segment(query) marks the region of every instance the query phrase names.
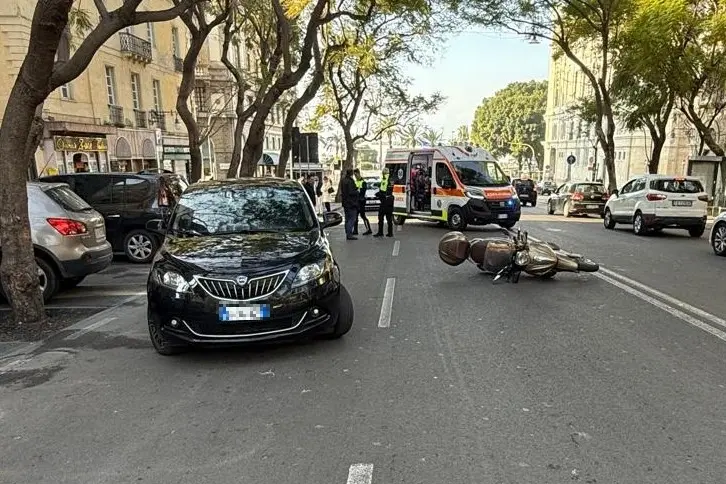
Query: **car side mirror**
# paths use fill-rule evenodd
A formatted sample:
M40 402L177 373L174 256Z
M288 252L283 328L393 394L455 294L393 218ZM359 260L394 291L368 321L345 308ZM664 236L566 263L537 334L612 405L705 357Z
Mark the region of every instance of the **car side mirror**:
M619 193L620 192L616 189L612 191L611 195L615 196L616 197L617 197Z
M321 224L322 228L326 228L333 227L339 225L343 222L343 218L341 214L337 212L331 212L327 212L322 215L321 220Z
M447 189L452 189L456 188L455 182L454 182L453 178L447 176L443 178L442 183L442 188Z
M153 232L160 234L165 234L167 227L167 222L163 219L152 219L147 222L145 226L148 231Z

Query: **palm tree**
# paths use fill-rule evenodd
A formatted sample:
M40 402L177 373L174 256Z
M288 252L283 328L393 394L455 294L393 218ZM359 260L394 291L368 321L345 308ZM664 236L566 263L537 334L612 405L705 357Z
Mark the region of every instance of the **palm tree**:
M403 128L399 129L398 135L401 139L402 144L407 147L412 148L416 147L419 143L419 139L422 133L422 127L416 124L409 124Z
M441 142L443 137L443 133L430 127L426 127L421 134L421 138L429 144L429 145L434 146L439 145Z
M458 127L456 135L456 141L460 143L465 143L469 141L469 129L468 125L462 125Z

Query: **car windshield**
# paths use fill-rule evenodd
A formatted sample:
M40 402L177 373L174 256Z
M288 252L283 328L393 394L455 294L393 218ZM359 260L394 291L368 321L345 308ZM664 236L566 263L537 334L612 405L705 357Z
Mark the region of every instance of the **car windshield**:
M374 179L366 179L367 187L369 190L372 189L378 190L380 186L380 180Z
M63 208L71 212L79 212L92 210L92 207L76 194L67 186L56 186L45 191L46 195Z
M704 191L703 187L699 181L696 180L660 179L651 182L651 188L658 191L670 193L682 193L691 194L700 193Z
M452 163L461 182L467 186L481 187L503 185L509 185L507 177L496 162L492 161L462 160L464 161L455 161Z
M303 190L297 187L273 187L269 186L237 187L224 186L197 190L184 194L179 201L170 227L171 231L179 235L213 235L270 232L285 232L308 231L316 227L317 220Z
M580 193L587 194L604 194L605 192L604 186L599 184L581 184L577 185L575 191Z
M532 187L534 186L534 182L532 180L526 179L527 180L519 179L515 179L514 182L515 185L519 185L523 186Z

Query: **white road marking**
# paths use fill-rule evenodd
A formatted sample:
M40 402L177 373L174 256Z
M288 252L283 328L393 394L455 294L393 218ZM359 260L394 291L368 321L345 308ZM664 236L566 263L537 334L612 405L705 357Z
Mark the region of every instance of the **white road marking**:
M547 231L556 232L562 232L562 229L552 228L546 228Z
M678 307L726 329L726 320L725 320L703 310L686 303L634 280L610 270L601 267L600 272L621 280L631 286L646 292Z
M396 279L394 278L388 278L386 284L378 324L378 328L389 328L392 314L392 305Z
M398 240L397 239L394 243L393 249L392 256L395 257L399 255L400 247L400 241Z
M397 225L396 227L396 231L400 231L398 232L402 231L403 226L401 225Z
M87 326L76 332L64 338L64 339L69 340L74 340L89 332L110 322L117 319L116 317L108 317L100 320Z
M371 484L372 482L373 464L355 464L350 466L348 475L347 484Z
M593 273L593 275L648 303L661 309L682 320L683 321L711 334L726 342L726 333L715 328L694 317L659 300L621 282L602 274L597 273Z

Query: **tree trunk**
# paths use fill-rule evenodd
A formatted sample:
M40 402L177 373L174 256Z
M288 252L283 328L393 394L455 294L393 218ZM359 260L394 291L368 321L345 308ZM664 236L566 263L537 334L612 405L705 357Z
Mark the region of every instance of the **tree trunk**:
M200 147L201 143L200 136L200 130L197 121L194 116L189 107L189 99L195 87L197 59L206 39L208 32L204 32L200 30L193 34L190 43L189 49L183 61L182 78L176 103L176 109L184 124L187 130L190 151L191 175L190 183L194 183L200 180L202 176L202 157Z
M648 163L648 170L649 174L656 174L658 173L661 156L663 148L665 144L665 136L659 136L652 139L653 144L651 152L651 157Z
M0 132L0 171L3 175L0 186L0 243L2 250L2 259L0 263L0 279L13 311L17 330L41 327L47 321L40 289L30 229L26 185L30 160L26 157L30 153L33 157L38 144L38 130L33 128L36 110L49 94L50 79L57 49L63 32L68 22L68 15L74 0L47 0L37 4L34 13L27 53L7 102ZM18 153L25 157L19 164L17 160Z
M227 174L227 178L237 178L240 166L242 153L244 132L244 127L248 119L255 112L249 108L244 108L245 89L241 85L238 89L236 110L236 117L234 134L233 147L229 166Z
M261 158L263 153L266 126L266 122L273 105L281 98L282 92L275 85L267 94L258 106L257 110L251 124L247 140L244 147L240 170L240 177L246 177L254 176L258 163Z

